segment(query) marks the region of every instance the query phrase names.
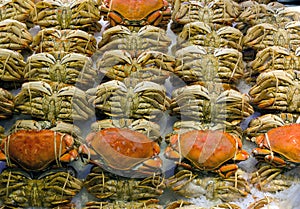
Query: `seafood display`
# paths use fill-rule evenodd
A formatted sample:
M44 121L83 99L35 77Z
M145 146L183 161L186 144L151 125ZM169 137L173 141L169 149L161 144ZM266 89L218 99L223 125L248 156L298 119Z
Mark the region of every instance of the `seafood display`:
M283 4L268 0L248 1L232 0L26 0L0 0L0 208L105 209L135 209L139 208L160 209L190 208L207 209L261 209L274 205L294 209L298 206L293 196L299 194L300 176L300 13Z

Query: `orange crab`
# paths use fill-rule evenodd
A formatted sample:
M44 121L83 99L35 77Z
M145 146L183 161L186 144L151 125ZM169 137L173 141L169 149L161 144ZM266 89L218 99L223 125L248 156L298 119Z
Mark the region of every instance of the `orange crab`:
M101 11L106 12L111 26L121 25L130 26L137 26L152 25L157 26L165 19L164 16L171 16L171 10L168 1L164 0L131 0L127 1L121 0L104 0L103 5L100 7Z
M267 133L260 135L256 138L256 143L258 146L258 148L254 148L252 152L258 159L263 157L265 161L275 166L280 167L293 167L293 165L300 163L300 124L289 124L269 130Z
M160 172L162 165L162 160L159 158L160 148L158 144L150 139L144 134L124 128L107 128L89 134L86 139L88 145L91 162L115 174L123 176L130 175L130 177L142 178L143 177L152 175L156 172Z
M171 136L170 141L170 145L166 148L165 155L167 158L174 159L178 162L175 162L186 167L192 167L185 163L181 162L181 158L185 158L193 164L195 168L201 170L216 171L220 176L228 178L231 175L238 169L237 165L233 163L224 165L226 162L231 160L236 161L240 161L248 159L249 155L246 151L242 149L242 144L241 140L237 137L226 132L218 130L192 130L182 134L178 134Z
M77 150L73 148L74 140L72 136L58 132L50 130L20 130L3 139L0 145L0 160L6 160L8 165L8 166L12 166L11 161L17 164L27 171L40 171L45 169L51 162L56 161L58 165L61 162L69 162L77 158L78 154Z

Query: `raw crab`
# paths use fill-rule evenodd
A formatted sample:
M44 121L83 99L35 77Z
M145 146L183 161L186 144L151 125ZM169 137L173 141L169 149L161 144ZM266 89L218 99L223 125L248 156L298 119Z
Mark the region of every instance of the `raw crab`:
M244 132L247 137L247 139L252 141L255 142L257 136L258 136L265 133L273 128L283 126L287 124L294 123L300 123L300 119L299 115L295 114L287 113L282 113L280 114L265 114L251 120L247 128Z
M32 41L32 36L29 32L26 25L16 20L8 19L7 19L0 22L0 43L1 41L0 47L12 50L19 51L30 48L30 45Z
M215 31L210 25L203 22L192 22L184 25L182 30L177 37L176 48L177 49L192 45L197 45L202 46L206 48L232 48L242 52L242 45L243 34L237 29L230 26L225 26Z
M135 120L131 119L121 118L119 119L109 119L99 120L95 122L91 125L91 129L93 132L97 132L103 129L110 128L126 128L142 133L154 141L159 142L161 137L160 131L160 127L158 124L148 120L144 119L139 119Z
M143 80L152 81L160 81L164 82L174 71L175 65L175 59L174 57L161 52L155 51L147 51L142 53L136 58L130 55L131 54L124 50L111 50L105 52L101 58L97 60L97 66L98 70L108 78L122 81L127 77L132 77Z
M240 123L243 119L253 114L254 112L253 108L249 103L250 99L244 94L242 94L238 91L231 89L227 90L221 89L220 92L222 93L210 91L206 88L200 85L191 85L176 89L172 93L172 99L170 107L173 113L180 116L182 120L190 119L195 120L199 122L206 123L210 123L214 124L221 123L228 125L236 125Z
M276 206L274 206L274 203L278 201L277 199L273 197L265 196L265 197L255 201L256 202L251 203L247 208L248 209L262 209L268 207L266 208L271 207L275 207L276 209Z
M247 65L248 70L245 74L245 77L248 82L252 82L260 73L265 72L276 70L299 70L300 68L300 47L299 47L293 52L285 48L277 46L271 46L263 49L258 52L254 60L248 63L248 67Z
M170 138L170 143L166 149L165 154L167 158L175 160L177 164L188 167L192 166L181 161L186 158L193 167L197 170L214 171L224 178L228 178L237 171L238 167L235 163L235 161L242 161L248 159L249 155L246 151L242 149L242 144L241 139L235 136L223 131L217 130L194 130L190 131L173 135Z
M158 155L160 152L160 148L158 143L153 141L142 133L125 128L107 128L99 131L90 133L86 138L91 158L91 162L110 172L123 176L127 176L141 178L153 175L153 174L161 172L162 161Z
M297 71L292 71L274 70L272 71L262 73L257 77L256 84L250 89L249 93L252 98L252 102L260 108L270 110L277 110L285 112L300 112L299 93L299 82L298 78L299 76Z
M0 198L3 204L9 208L14 208L43 207L52 208L58 205L65 204L71 202L72 198L81 190L82 186L82 182L78 179L72 176L70 172L63 171L53 172L49 172L45 174L40 175L38 178L34 179L27 173L23 171L11 170L4 170L0 175Z
M165 208L163 206L158 204L158 200L154 199L148 199L150 200L140 201L132 201L128 202L124 201L104 202L88 202L84 208L83 209L125 209L123 208L130 209L135 209L139 208L146 209L161 209Z
M206 50L200 46L193 45L181 49L177 51L175 55L176 59L176 63L175 74L184 81L190 83L199 83L204 85L209 82L218 83L230 86L234 88L237 82L242 78L244 71L244 66L242 58L242 53L234 49L224 48L214 49L211 51Z
M263 23L253 26L247 30L247 34L245 35L243 40L244 44L244 47L248 47L258 51L263 49L269 46L280 46L286 48L290 50L295 51L299 45L300 41L300 21L293 21L286 24L283 28L267 23Z
M199 0L188 0L184 1L180 0L175 0L174 5L174 9L172 13L172 20L176 23L182 25L192 22L196 22L198 21L202 22L207 23L213 26L220 27L227 25L231 25L241 12L239 5L235 2L231 0L218 0L210 1L207 4L203 3Z
M0 88L0 99L1 103L0 104L0 120L8 118L12 116L13 115L14 107L14 101L13 103L14 96L8 91L4 89Z
M15 51L7 49L1 49L0 47L0 86L3 88L9 88L13 85L17 85L11 83L19 83L23 81L24 73L24 69L26 64L22 55L19 53Z
M79 29L89 31L101 31L101 26L98 22L100 19L100 13L94 0L75 0L71 1L59 0L44 0L36 3L35 8L32 15L33 22L37 25L39 25L42 29L46 28L69 29Z
M259 167L259 169L255 171L250 174L250 183L260 190L264 192L274 192L272 193L283 191L296 184L300 182L299 176L293 176L289 174L283 173L283 170L270 165L263 165Z
M144 81L140 82L137 80L131 78L123 80L123 82L115 80L110 81L103 83L99 85L95 88L90 89L86 92L90 95L89 103L93 103L95 106L95 108L107 115L113 117L121 118L123 117L139 119L142 118L149 119L153 119L168 109L170 100L166 95L166 91L165 87L156 83L148 81Z
M160 28L154 26L148 25L141 28L136 32L132 31L128 28L124 26L119 25L108 29L103 32L102 39L98 45L98 54L103 54L104 52L118 49L127 51L132 57L136 58L142 53L148 51L158 51L164 53L168 53L168 47L171 43L171 39L167 36L166 31Z
M51 123L55 123L57 121L73 122L75 120L80 120L78 121L86 120L94 114L94 110L88 102L86 93L78 88L77 87L65 84L53 83L48 83L41 81L31 81L23 84L20 92L14 97L15 109L16 111L26 115L31 115L32 117L50 121Z
M24 78L29 81L54 81L69 84L75 85L80 88L85 89L92 87L94 83L92 81L97 77L97 73L93 66L93 62L91 58L85 55L76 53L71 53L67 54L63 53L57 53L53 55L49 53L38 53L34 54L27 58L27 63L24 72Z
M80 30L69 30L71 29L60 30L53 28L45 28L47 29L40 30L36 36L34 36L31 48L37 53L45 52L56 53L56 52L77 53L85 54L91 57L96 50L97 41L94 36L84 31Z
M100 8L102 13L103 12L107 13L107 17L109 21L111 26L121 25L130 26L135 26L139 27L147 25L152 25L157 26L161 25L165 27L171 15L171 9L167 0L155 0L151 1L143 0L132 0L128 1L116 0L104 0Z
M141 179L131 178L126 178L109 173L102 170L98 167L94 167L91 172L86 178L84 185L89 193L93 195L101 200L107 199L117 201L143 201L151 199L157 199L163 192L165 188L165 184L164 179L159 175L153 175L146 178Z
M256 158L264 160L269 163L273 165L278 167L282 167L291 168L300 163L300 134L299 127L300 129L300 124L291 124L285 125L280 127L274 128L265 133L257 137L255 141L258 147L252 150Z
M20 130L16 132L9 135L1 141L0 148L0 160L6 160L8 166L13 168L13 162L17 164L27 171L38 171L45 170L51 163L55 161L60 167L62 162L68 162L72 161L76 159L78 155L76 148L74 148L74 140L72 136L51 130Z
M204 195L207 199L214 200L220 199L225 202L233 201L239 198L247 196L250 192L250 188L247 181L245 179L241 174L234 177L227 178L204 176L199 176L195 174L188 170L181 170L174 175L167 179L166 178L166 183L167 187L171 189L178 194L187 198L196 198Z
M10 19L17 20L24 23L26 22L27 24L32 22L30 19L30 13L34 8L35 5L34 4L33 0L1 0L0 3L0 11L1 17L0 15L0 20ZM33 24L28 24L31 25Z

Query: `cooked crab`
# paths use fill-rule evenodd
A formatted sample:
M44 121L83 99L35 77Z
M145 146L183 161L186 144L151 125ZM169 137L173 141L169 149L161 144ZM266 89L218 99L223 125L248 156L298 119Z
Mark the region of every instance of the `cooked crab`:
M97 22L100 20L100 12L94 0L75 0L71 1L57 0L44 0L36 3L35 8L32 12L32 16L33 22L37 25L39 25L42 29L46 28L69 29L79 29L84 30L89 32L98 31L98 33L101 29L101 25Z
M244 66L242 58L242 53L234 49L226 48L212 49L211 51L207 50L200 46L193 45L181 49L177 51L175 55L176 63L175 74L184 81L190 83L199 83L205 85L210 82L218 83L230 86L235 89L237 83L243 76L244 70Z
M166 27L168 21L171 15L171 9L169 4L167 0L155 0L151 1L143 0L131 0L125 2L121 0L104 0L100 8L102 12L107 13L107 18L109 21L111 26L122 25L134 27L134 26L139 28L143 26L148 25L160 26Z
M140 201L123 201L105 202L94 202L96 201L86 203L86 206L82 209L100 209L98 208L105 209L125 209L123 208L130 209L135 209L139 208L148 209L161 209L165 208L163 206L158 204L158 200L154 199L148 199L150 200Z
M25 64L23 56L19 53L15 51L7 49L1 49L0 47L0 77L1 87L4 88L9 88L13 85L17 85L15 84L11 84L14 83L19 83L23 81Z
M299 127L300 129L300 124L290 124L279 127L274 128L270 130L264 134L262 134L256 138L256 143L258 147L253 149L253 153L257 159L261 160L261 159L273 165L278 167L291 168L300 163L300 134Z
M142 118L149 119L155 119L161 114L168 109L170 100L166 95L166 90L164 86L150 81L143 81L141 82L135 79L130 78L123 80L123 82L115 80L110 81L103 83L99 85L95 88L90 89L86 92L90 95L89 103L93 103L98 110L109 116L119 118L125 117L138 119Z
M1 0L0 3L0 20L10 19L17 20L24 23L27 23L28 25L32 25L32 21L30 18L30 13L34 8L35 5L34 4L33 0Z
M229 125L236 125L240 123L243 119L253 114L254 112L253 107L249 104L250 100L245 94L242 94L238 91L231 89L225 91L222 87L219 92L210 91L206 88L200 85L191 85L176 89L172 93L172 100L170 106L170 108L174 114L180 116L182 120L195 120L199 122L206 123L217 124L219 123Z
M260 108L270 110L277 110L285 112L300 112L299 93L299 88L298 71L292 71L274 70L272 71L262 73L257 77L256 84L250 89L249 93L252 98L252 102Z
M123 177L109 173L102 169L98 167L94 167L91 172L86 178L84 185L88 192L101 200L107 200L107 199L115 201L143 201L151 199L157 199L163 192L165 188L165 184L163 176L158 175L153 175L145 178L139 179L129 176L129 178Z
M162 161L158 155L160 151L159 143L155 142L142 133L125 128L107 128L99 131L90 133L86 139L88 146L90 157L91 162L112 173L122 176L139 178L143 178L161 172Z
M174 5L174 9L172 13L172 20L176 23L182 25L192 22L196 22L198 21L207 23L213 25L218 28L227 25L231 25L241 12L241 10L237 2L230 0L218 0L210 1L206 4L201 2L201 0L188 0L184 1L180 0L175 0Z
M148 51L158 51L162 53L168 53L168 48L171 43L171 39L167 35L166 31L160 28L154 26L148 25L141 28L136 32L132 31L127 27L119 25L108 29L103 32L102 38L98 45L98 54L103 54L104 52L118 49L119 50L124 50L128 52L132 57L136 58L142 53Z
M62 83L71 84L82 89L87 89L93 86L93 80L96 80L97 74L96 70L93 67L93 62L91 58L85 55L76 53L71 53L67 54L63 53L56 53L53 55L49 53L38 53L34 54L27 58L26 66L24 72L24 78L28 81L54 81Z
M253 48L253 49L258 51L263 49L269 46L280 46L286 48L290 50L295 51L299 45L300 41L300 21L293 21L287 23L283 28L267 23L263 23L253 26L247 30L247 34L244 37L243 42L245 47Z
M21 130L9 135L1 141L0 150L1 148L0 156L0 160L6 160L8 166L13 168L13 164L17 164L27 171L40 171L46 169L49 165L55 161L58 166L61 166L61 162L69 162L75 160L77 157L78 153L74 145L74 140L72 136L51 130Z
M32 41L32 36L29 32L26 25L16 20L8 19L0 21L0 47L6 49L14 50L19 52L24 49L29 49L29 47Z
M80 30L75 30L67 29L61 30L53 28L45 28L47 29L40 30L34 38L31 47L36 53L47 52L54 53L58 52L77 53L85 54L91 57L96 50L97 41L94 36L84 31Z
M161 137L160 131L160 127L158 124L148 120L144 119L138 119L136 120L124 118L116 119L117 118L113 119L109 119L99 120L91 124L91 129L93 132L97 132L103 129L110 128L126 128L142 133L154 141L159 142Z
M239 30L230 26L225 26L217 30L213 29L210 25L203 22L197 22L193 22L185 24L182 30L177 37L176 47L177 49L192 45L198 45L207 48L211 47L216 48L232 48L242 52L242 48L243 42L242 44L243 34Z
M0 107L0 120L8 118L12 116L14 111L14 101L13 103L14 96L8 91L4 89L0 88L0 102L1 100Z
M17 208L40 207L52 208L59 205L63 205L71 202L72 198L77 194L78 194L82 187L82 182L78 179L73 176L70 172L62 171L44 173L34 180L29 174L24 171L13 170L9 170L5 169L0 175L0 198L5 206L9 208Z
M167 179L166 178L166 183L167 187L171 189L176 193L187 198L196 198L204 195L208 199L213 200L217 200L219 199L225 202L233 201L239 198L247 196L250 192L250 188L247 182L242 173L234 177L224 178L218 177L204 176L195 174L191 171L187 170L181 170L174 175Z
M244 150L242 148L242 144L241 139L235 136L223 131L217 130L193 130L190 131L173 135L170 138L168 147L166 148L165 155L168 158L174 160L176 164L202 171L213 171L218 173L221 177L227 178L238 170L238 166L234 161L243 161L249 158L249 154ZM182 162L185 158L190 164Z
M94 114L94 110L88 102L86 93L78 88L74 86L65 84L53 83L48 83L41 81L31 81L23 84L20 92L16 95L14 99L16 113L17 112L44 120L47 120L54 124L57 121L73 122L75 120L81 121L86 120Z
M175 65L175 59L174 57L158 51L146 51L142 53L137 57L133 57L128 51L124 50L111 50L105 52L101 58L97 60L97 66L98 70L108 78L122 81L127 77L133 77L138 79L150 81L164 82L174 71Z

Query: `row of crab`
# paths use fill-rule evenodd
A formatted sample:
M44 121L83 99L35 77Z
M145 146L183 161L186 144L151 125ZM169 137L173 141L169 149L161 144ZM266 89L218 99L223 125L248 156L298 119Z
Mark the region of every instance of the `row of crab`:
M175 130L168 137L168 145L164 153L165 158L172 159L173 165L166 168L170 170L175 168L175 174L167 178L164 174L159 142L160 137L159 126L146 120L105 120L94 123L91 128L92 132L83 140L80 131L76 126L62 122L53 125L47 121L20 120L15 123L8 135L2 139L0 158L6 162L6 168L0 175L0 198L6 207L54 207L70 203L71 200L83 187L96 198L97 202L89 202L87 208L104 208L108 201L135 201L141 204L157 203L158 199L164 192L166 187L186 198L205 196L207 199L220 200L226 203L250 195L250 183L265 191L276 192L286 189L299 181L299 176L288 176L283 174L284 171L289 170L299 164L299 146L300 142L299 131L299 124L285 125L275 128L269 127L264 129L265 133L256 136L257 148L253 149L253 153L262 165L258 170L251 173L249 182L243 170L239 168L237 162L247 160L250 156L242 147L241 139L226 132L218 130L196 130L181 132ZM95 166L83 180L76 178L76 172L72 168L73 164L65 164L75 160L79 163L89 163ZM260 123L256 128L260 129Z

